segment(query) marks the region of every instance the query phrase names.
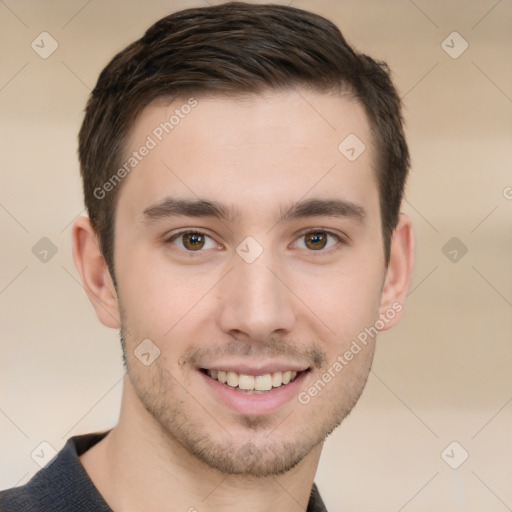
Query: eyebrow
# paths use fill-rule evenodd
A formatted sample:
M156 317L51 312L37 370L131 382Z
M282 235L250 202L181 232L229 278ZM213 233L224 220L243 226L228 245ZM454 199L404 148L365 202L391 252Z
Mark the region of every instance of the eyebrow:
M242 215L239 209L229 208L218 202L200 199L194 200L168 197L159 203L145 209L143 213L143 223L177 216L196 217L211 217L230 222L233 222ZM293 203L288 209L280 207L280 216L278 223L304 218L326 216L352 219L362 224L366 218L366 211L362 206L349 201L338 199L310 199Z

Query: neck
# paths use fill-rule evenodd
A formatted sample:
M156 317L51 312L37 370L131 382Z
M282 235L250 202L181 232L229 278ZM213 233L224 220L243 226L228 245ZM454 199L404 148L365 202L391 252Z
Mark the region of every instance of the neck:
M239 511L242 503L246 512L260 512L271 510L290 511L306 510L321 451L322 445L317 445L305 458L285 474L262 477L224 474L200 461L167 433L146 410L137 398L128 378L125 378L120 418L115 428L100 442L79 458L94 484L112 509L127 512L144 510L168 512L181 511Z

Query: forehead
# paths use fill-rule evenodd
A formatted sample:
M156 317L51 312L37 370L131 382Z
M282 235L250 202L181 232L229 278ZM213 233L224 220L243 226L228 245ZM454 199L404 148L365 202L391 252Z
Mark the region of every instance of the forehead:
M293 90L232 98L191 96L175 98L170 102L158 101L146 107L137 120L126 144L125 162L131 158L134 165L127 176L120 199L137 205L139 212L169 195L190 198L194 197L231 205L239 212L253 212L269 207L282 208L282 204L305 197L309 194L320 197L335 194L341 197L349 193L352 202L365 202L378 198L375 178L373 141L364 108L349 96L316 93L304 90Z

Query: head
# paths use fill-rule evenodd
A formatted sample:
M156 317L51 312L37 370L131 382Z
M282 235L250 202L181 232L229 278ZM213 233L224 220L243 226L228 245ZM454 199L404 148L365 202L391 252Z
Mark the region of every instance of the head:
M170 101L174 97L214 96L219 97L261 93L267 90L287 90L299 87L322 93L339 92L359 102L364 109L371 127L376 160L375 169L379 192L384 252L387 261L392 233L397 221L409 165L409 154L403 130L400 101L385 64L354 50L345 40L339 29L331 22L307 11L278 5L255 5L233 2L213 7L184 10L165 17L148 29L144 36L115 56L102 72L88 102L79 137L79 154L86 207L93 226L98 234L102 250L110 270L114 277L113 249L115 237L116 204L125 178L139 162L129 162L128 137L138 116L147 105L158 99Z
M101 74L89 100L79 138L79 155L89 221L81 218L74 227L75 262L102 323L121 330L132 400L141 404L148 418L170 443L177 443L200 461L223 472L262 475L285 472L305 458L339 424L357 402L369 373L375 346L375 332L392 326L399 319L410 277L413 249L408 221L399 211L410 160L403 131L400 102L386 66L354 50L331 21L292 7L232 3L177 12L155 23L144 36L114 57ZM297 372L294 381L265 393L247 395L233 387L268 386L268 378L279 380L279 371ZM229 370L235 386L219 383ZM350 141L348 157L343 141Z

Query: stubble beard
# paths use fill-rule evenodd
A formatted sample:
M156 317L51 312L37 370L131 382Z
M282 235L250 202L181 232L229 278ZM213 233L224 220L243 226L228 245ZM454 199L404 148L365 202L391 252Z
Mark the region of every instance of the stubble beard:
M123 348L123 356L131 383L141 403L154 419L164 437L168 439L171 446L177 442L190 454L209 467L228 475L238 475L248 477L266 477L280 475L291 470L340 425L356 404L365 386L371 365L371 356L358 375L356 381L350 382L350 396L345 392L338 402L327 411L319 411L312 406L310 416L311 422L294 422L294 409L281 425L272 425L272 419L266 416L241 416L235 429L239 432L241 426L247 433L243 439L237 439L214 411L206 411L176 378L156 361L149 367L143 367L131 356L127 356L124 336L121 328L121 340ZM194 419L186 412L192 406L196 412ZM284 428L290 430L290 434L283 439ZM306 407L297 402L295 407L300 408ZM196 417L202 415L203 421ZM175 398L182 395L183 399Z

